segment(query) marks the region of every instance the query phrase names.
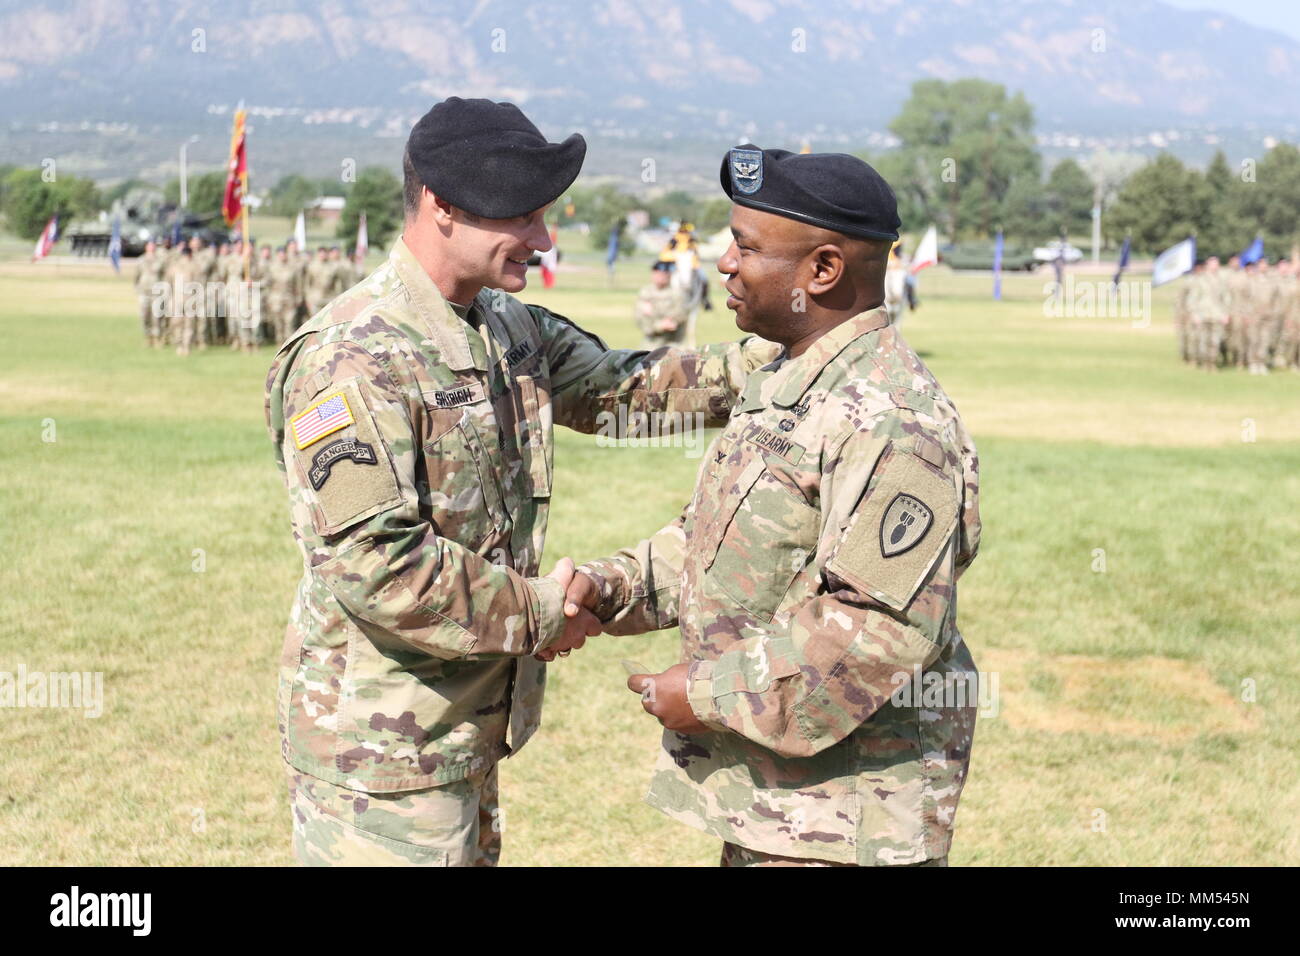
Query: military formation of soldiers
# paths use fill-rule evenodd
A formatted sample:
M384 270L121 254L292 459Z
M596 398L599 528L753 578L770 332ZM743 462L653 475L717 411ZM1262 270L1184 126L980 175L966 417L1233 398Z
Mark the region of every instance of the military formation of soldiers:
M256 248L246 265L244 243L239 239L214 245L196 236L176 244L168 237L160 245L151 241L136 262L135 281L145 345L155 348L174 347L179 355L227 344L231 349L251 351L264 344L279 344L331 299L343 293L364 276L363 266L351 256L344 256L339 247L319 246L314 256L300 252L294 239L274 249L266 243Z
M1180 283L1174 308L1174 321L1181 359L1209 372L1224 367L1240 367L1255 375L1267 375L1270 369L1300 371L1300 289L1295 262L1284 259L1271 266L1264 258L1243 266L1235 255L1225 270L1216 256L1197 263L1193 272Z

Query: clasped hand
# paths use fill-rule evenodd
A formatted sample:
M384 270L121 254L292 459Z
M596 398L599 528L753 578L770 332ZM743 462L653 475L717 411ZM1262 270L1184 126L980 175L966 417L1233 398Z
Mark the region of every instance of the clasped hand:
M597 586L591 578L575 569L571 559L563 558L548 576L560 582L565 588L564 612L566 623L562 637L535 655L537 659L548 662L582 647L587 637L601 634L601 623L594 613L598 599ZM632 674L627 681L628 689L640 695L643 709L658 719L665 728L684 734L704 733L710 729L694 715L688 700L688 665L682 662L658 674Z

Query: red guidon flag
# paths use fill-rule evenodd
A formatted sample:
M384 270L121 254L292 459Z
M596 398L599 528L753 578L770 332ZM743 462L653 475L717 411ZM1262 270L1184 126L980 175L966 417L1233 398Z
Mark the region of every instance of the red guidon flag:
M222 204L222 214L227 225L232 225L240 215L247 186L247 167L245 145L245 112L242 108L235 111L227 179Z

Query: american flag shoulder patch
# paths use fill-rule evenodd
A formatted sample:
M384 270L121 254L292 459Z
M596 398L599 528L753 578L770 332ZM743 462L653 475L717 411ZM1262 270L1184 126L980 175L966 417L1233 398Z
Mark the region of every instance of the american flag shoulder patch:
M300 451L321 439L356 422L352 412L343 392L335 392L292 418L290 423L296 446Z

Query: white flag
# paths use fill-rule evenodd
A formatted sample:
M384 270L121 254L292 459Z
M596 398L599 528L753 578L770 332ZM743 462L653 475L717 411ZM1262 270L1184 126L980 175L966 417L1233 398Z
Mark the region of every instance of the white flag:
M1189 238L1163 251L1155 260L1152 276L1153 287L1166 283L1192 270L1195 266L1196 254L1195 238Z
M359 213L358 231L355 248L354 261L359 264L363 263L368 251L368 238L366 220L366 214L364 210Z
M915 274L926 267L937 263L937 228L932 224L924 235L913 257L910 269L911 273Z
M304 212L300 210L295 224L294 233L294 239L297 244L300 253L304 253L308 251L306 243L305 222Z

